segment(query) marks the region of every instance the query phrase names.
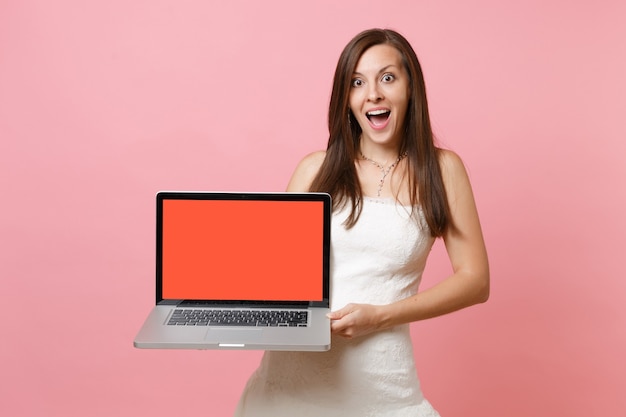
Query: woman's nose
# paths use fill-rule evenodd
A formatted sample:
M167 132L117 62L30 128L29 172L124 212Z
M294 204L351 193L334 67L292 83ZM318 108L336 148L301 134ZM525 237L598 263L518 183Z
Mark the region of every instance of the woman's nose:
M369 87L368 95L368 99L371 101L375 102L380 100L381 98L382 100L382 94L377 83L371 83Z

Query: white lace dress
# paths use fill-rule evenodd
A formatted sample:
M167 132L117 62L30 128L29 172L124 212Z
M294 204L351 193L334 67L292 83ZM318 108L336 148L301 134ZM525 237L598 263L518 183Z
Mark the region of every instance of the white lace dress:
M369 416L384 417L438 417L439 415L422 395L414 361L409 325L403 325L351 340L333 336L330 352L290 352L274 351L265 353L258 368L250 378L237 406L235 417L365 417ZM387 304L416 293L433 241L422 217L418 222L408 214L409 208L397 205L392 200L365 198L361 218L352 229L346 230L342 224L348 213L344 210L333 214L331 257L331 309L336 310L350 303Z

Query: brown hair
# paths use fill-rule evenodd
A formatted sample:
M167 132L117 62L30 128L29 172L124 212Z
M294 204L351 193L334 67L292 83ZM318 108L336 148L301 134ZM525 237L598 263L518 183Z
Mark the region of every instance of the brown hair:
M361 129L358 123L349 110L349 96L352 77L359 59L366 50L375 45L386 44L393 46L400 52L404 66L409 76L410 88L410 97L404 124L404 136L399 152L407 154L407 170L411 204L414 210L420 204L432 236L440 237L451 224L451 217L442 177L439 161L440 149L435 146L428 110L425 86L422 70L414 50L406 39L397 32L387 29L371 29L360 33L347 44L340 56L335 72L328 117L329 137L325 159L311 185L310 191L323 191L331 194L335 207L344 207L349 201L352 207L351 213L345 223L348 228L352 227L359 218L362 208L362 192L356 171L355 162L358 157L358 152Z

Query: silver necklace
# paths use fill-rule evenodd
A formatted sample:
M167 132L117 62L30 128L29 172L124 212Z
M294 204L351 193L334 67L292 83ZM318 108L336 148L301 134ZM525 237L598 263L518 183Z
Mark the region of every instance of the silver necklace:
M396 160L390 165L386 168L381 164L367 157L361 152L360 154L361 158L371 163L381 170L382 176L379 182L377 193L377 197L380 197L384 183L386 177L391 171L403 158L407 156L407 152L400 154Z

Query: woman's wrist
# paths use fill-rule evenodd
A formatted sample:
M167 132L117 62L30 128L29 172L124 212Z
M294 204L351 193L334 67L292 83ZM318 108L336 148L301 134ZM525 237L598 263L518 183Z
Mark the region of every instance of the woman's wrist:
M387 304L385 305L378 305L377 307L378 313L378 317L377 318L379 331L380 330L386 329L394 326L395 324L393 319L394 315L394 304Z

